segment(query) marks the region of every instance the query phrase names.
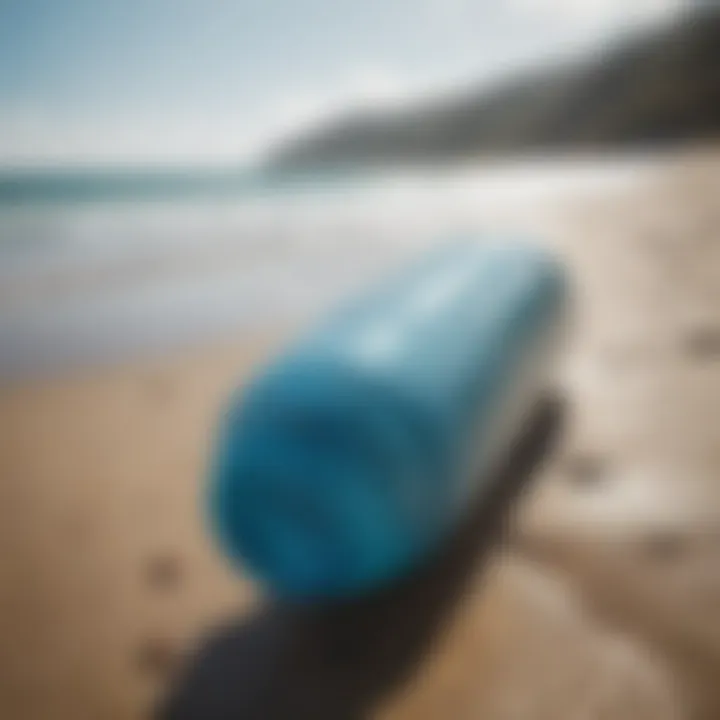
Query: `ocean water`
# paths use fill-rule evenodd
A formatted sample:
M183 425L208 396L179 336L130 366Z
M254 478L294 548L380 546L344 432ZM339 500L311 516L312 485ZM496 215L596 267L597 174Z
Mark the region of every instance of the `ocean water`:
M539 215L581 197L623 191L645 180L656 168L652 159L635 157L600 161L537 161L468 168L373 174L280 177L237 171L0 173L0 377L53 370L84 363L107 362L270 327L301 326L390 267L403 262L433 245L467 235L542 235L534 225Z

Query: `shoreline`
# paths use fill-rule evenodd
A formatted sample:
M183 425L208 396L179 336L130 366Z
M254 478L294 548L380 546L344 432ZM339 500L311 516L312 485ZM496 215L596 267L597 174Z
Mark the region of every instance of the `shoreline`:
M43 254L6 268L0 281L0 383L74 367L120 363L226 341L273 326L301 327L343 298L440 241L455 235L516 234L541 237L553 232L546 216L561 215L586 200L617 196L632 186L647 184L666 160L650 164L633 158L588 168L573 165L575 185L561 173L562 162L534 170L531 163L446 173L440 180L399 178L387 185L370 186L340 203L332 193L248 212L229 204L219 216L212 203L199 209L176 207L187 226L174 217L174 205L146 214L146 209L126 210L130 215L66 210L65 224L56 228L51 215L40 223L39 232L64 233L69 247L48 245Z

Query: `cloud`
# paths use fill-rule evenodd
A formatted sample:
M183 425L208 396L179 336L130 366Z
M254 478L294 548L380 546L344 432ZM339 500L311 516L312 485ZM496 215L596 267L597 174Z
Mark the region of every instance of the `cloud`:
M687 0L513 0L514 5L522 10L545 16L553 16L561 20L568 20L584 24L602 24L620 21L637 22L644 22L664 19L675 14L687 5Z
M347 71L338 73L334 82L325 85L288 88L253 112L242 104L226 107L224 112L188 110L162 112L138 109L118 114L95 112L50 112L40 104L26 107L4 108L0 118L0 165L10 166L103 163L120 164L205 162L218 163L252 160L263 153L276 139L297 134L345 112L397 105L424 89L409 81L388 64L375 61L353 63Z
M354 96L354 102L370 105L381 105L385 106L404 102L413 92L413 84L396 71L386 65L375 63L370 63L357 67L351 74L349 85Z
M429 89L397 71L388 64L377 61L356 63L332 82L322 87L305 87L287 91L268 109L268 116L273 118L271 135L280 136L308 128L344 113L399 106Z

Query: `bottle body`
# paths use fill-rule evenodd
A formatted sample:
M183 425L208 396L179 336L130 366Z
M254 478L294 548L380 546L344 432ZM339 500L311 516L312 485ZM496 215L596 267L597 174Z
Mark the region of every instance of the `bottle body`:
M326 597L363 593L406 571L435 548L481 491L490 467L507 450L548 379L565 310L566 294L563 272L554 259L533 247L514 243L482 244L469 243L436 252L407 272L352 303L267 368L231 406L223 424L211 485L211 507L214 523L226 550L281 596Z

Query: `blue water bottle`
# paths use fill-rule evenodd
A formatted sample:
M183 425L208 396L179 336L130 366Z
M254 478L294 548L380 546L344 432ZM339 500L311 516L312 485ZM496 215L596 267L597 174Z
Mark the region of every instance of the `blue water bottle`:
M411 268L350 303L272 363L232 400L223 419L210 482L210 500L213 525L227 554L279 596L296 599L333 598L366 593L409 571L438 546L487 487L491 467L509 450L526 417L549 382L563 324L566 301L565 275L557 260L535 246L510 241L493 243L468 242L434 251Z

